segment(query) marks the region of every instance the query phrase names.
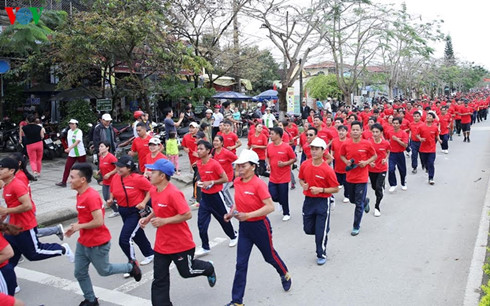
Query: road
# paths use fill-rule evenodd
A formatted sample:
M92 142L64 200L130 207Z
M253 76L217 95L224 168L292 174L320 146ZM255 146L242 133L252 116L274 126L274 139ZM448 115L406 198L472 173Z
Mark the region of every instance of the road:
M332 214L331 229L327 250L328 260L324 266L317 266L313 236L305 236L302 230L301 208L303 197L299 189L290 192L292 219L288 222L281 222L281 213L276 211L270 215L276 249L289 268L293 281L291 292L283 292L278 275L272 267L265 263L256 248L253 252L250 261L246 294L244 301L246 305L299 305L307 303L314 305L462 305L467 278L490 172L490 122L473 127L471 143L462 143L462 137L455 136L450 144L449 155L437 153L435 186L428 185L426 173L407 174L408 191L403 191L399 188L392 194L386 193L381 207L382 216L377 218L370 214L364 216L359 236L351 237L354 205L342 203L342 195L337 195L337 205ZM174 268L171 273L171 295L174 305L223 305L230 302L236 254L236 249L228 248L228 241L216 221L211 221L210 236L215 245L210 254L203 258L214 262L217 274L217 285L210 289L205 278L182 279ZM17 273L22 291L17 295L29 305L77 305L83 300L73 273L73 266L64 257L38 262L24 262L18 266ZM99 277L92 267L90 274L102 305L149 305L152 274L152 265L143 267L144 276L140 284L121 276ZM118 232L121 227L121 219L105 219L112 234L111 262L124 262L125 258L117 243ZM199 245L197 226L197 211L193 211L193 217L189 222L195 241ZM155 234L153 227L145 230L152 242ZM43 241L56 242L57 237L46 237ZM67 239L71 247L75 246L75 238ZM185 189L186 196L190 196L190 190ZM373 192L369 189L369 196L373 199Z

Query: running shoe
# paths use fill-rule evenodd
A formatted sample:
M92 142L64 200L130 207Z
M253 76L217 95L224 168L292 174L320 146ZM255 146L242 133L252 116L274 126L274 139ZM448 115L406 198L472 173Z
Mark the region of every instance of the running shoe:
M74 263L75 261L75 255L72 251L70 247L67 243L65 243L61 245L65 250L64 255L68 257L69 262Z
M244 306L244 304L237 303L231 302L225 305L226 306Z
M430 185L434 185L435 183L433 179L430 179L429 182Z
M62 241L64 240L64 229L62 225L63 224L59 224L57 225L58 231L56 234L58 238Z
M294 182L293 184L292 182L291 187L290 189L293 190L296 188Z
M135 260L130 260L130 262L128 263L132 264L132 270L128 273L136 280L134 281L138 282L140 281L142 277L142 273L139 267L139 265L137 261Z
M290 275L288 271L284 276L281 276L281 281L284 291L289 291L292 284L291 276Z
M201 248L198 249L195 253L195 257L199 257L204 256L210 253L212 251L209 249L205 249L201 247Z
M91 302L86 299L79 304L79 306L98 306L99 304L98 300L96 297L95 301Z
M351 231L351 235L353 236L357 236L359 234L360 230L361 229L354 229Z
M343 201L343 203L349 203L350 200L348 198L344 198Z
M154 259L154 255L151 255L147 257L142 261L141 260L140 265L147 265L151 263L151 261L152 263Z
M396 186L392 186L389 188L389 192L392 193L396 190Z
M406 185L402 185L401 189L404 191L408 190L407 189L407 186Z
M366 198L365 205L364 209L365 213L369 213L370 209L370 208L369 204L370 200L369 198Z
M381 215L380 211L377 209L375 209L374 212L374 216L376 217L380 217Z
M317 258L317 265L324 265L326 262L326 258Z
M56 183L55 185L61 187L67 187L67 184L62 182L58 182L60 183Z
M209 276L207 276L208 282L210 287L214 287L216 283L216 274L213 268L213 273ZM208 262L212 265L213 265L213 262L211 261Z
M107 218L112 218L116 217L120 215L119 212L113 212L107 216L109 217Z
M291 217L289 216L291 215L284 215L282 219L282 221L289 221Z
M412 171L413 174L416 174L417 173L417 169L415 167Z

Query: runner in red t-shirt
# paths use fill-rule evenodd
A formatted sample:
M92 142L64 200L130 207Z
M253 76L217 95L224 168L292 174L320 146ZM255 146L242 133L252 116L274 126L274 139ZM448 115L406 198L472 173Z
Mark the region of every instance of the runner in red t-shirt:
M235 154L229 150L223 147L224 143L224 138L220 135L216 135L213 141L213 147L212 154L213 158L220 164L228 177L228 181L223 185L223 193L225 201L228 207L231 207L233 203L232 197L229 190L231 186L234 177L233 162L238 158Z
M356 237L359 233L363 212L369 213L369 198L366 198L368 177L368 165L372 162L376 160L377 156L373 147L370 142L361 139L362 127L362 123L358 121L351 122L351 139L345 142L342 146L340 152L341 158L348 168L347 169L346 180L348 184L349 192L349 200L356 205L354 219L353 227L351 235Z
M145 165L151 172L151 184L155 186L151 191L153 212L147 217L140 219L139 224L144 228L149 222L157 229L154 247L155 248L154 271L151 296L153 305L171 305L170 296L169 266L173 262L182 277L187 278L202 276L207 276L209 285L213 288L217 280L212 262L194 259L195 245L187 220L192 219L192 214L183 194L178 188L168 181L174 173L174 165L167 160L161 159L150 165Z
M15 253L9 262L14 268L17 264L22 254L30 261L36 261L58 256L65 255L68 257L69 261L73 262L73 253L68 244L44 243L39 242L37 235L37 221L34 213L28 186L15 177L15 173L18 169L19 165L17 161L11 158L5 158L0 161L0 180L4 182L3 195L7 207L0 207L0 217L3 221L8 214L10 216L9 223L22 229L21 233L15 236L7 235L5 237L13 247Z
M224 141L224 148L229 149L232 153L236 154L236 149L242 145L242 142L241 142L236 134L232 132L232 122L226 119L223 123L223 132L221 132L217 133L217 134L222 136Z
M197 148L197 142L198 124L193 122L189 126L189 132L186 134L184 136L181 144L184 150L188 155L189 160L193 171L193 195L191 201L194 202L193 207L199 207L199 203L201 199L201 188L196 184L199 179L198 175L199 176L196 163L198 159Z
M303 212L303 226L304 232L308 235L315 235L317 262L318 266L326 263L326 248L330 226L331 195L339 191L339 183L333 170L323 159L327 144L321 139L317 137L310 143L312 158L301 164L298 177L305 196L302 212Z
M473 110L468 104L468 100L464 100L464 105L459 106L459 114L461 117L461 127L463 132L464 138L464 142L470 142L470 137L469 139L470 133Z
M233 284L231 305L239 305L243 304L248 264L253 245L257 246L265 261L273 266L281 277L281 282L284 290L288 292L292 284L291 277L285 264L274 248L272 238L272 231L270 221L266 216L270 213L274 211L274 205L265 183L254 174L259 160L257 155L254 151L248 150L243 150L240 155L239 159L235 162L239 177L235 179L234 183L235 189L235 204L224 218L226 221L230 221L233 217L240 221L240 225L238 243L238 250L237 254L235 278ZM278 134L277 128L273 128L271 134ZM274 139L280 139L281 135L273 135Z
M417 137L418 129L420 126L424 124L421 120L421 116L419 111L415 111L413 114L413 122L411 122L409 126L410 132L410 138L411 158L411 162L412 172L413 174L417 173L418 161L419 156L420 142ZM422 168L423 169L425 169L425 165L421 162Z
M401 129L402 118L397 117L393 119L393 131L383 133L387 135L387 139L390 143L391 148L389 157L389 161L388 180L390 185L389 192L394 192L397 185L396 172L397 167L400 175L401 190L407 191L406 176L406 163L404 151L408 145L409 139L408 134Z
M339 182L339 188L344 188L344 197L343 202L348 204L349 200L349 195L347 187L346 176L346 165L341 158L340 153L341 148L344 142L348 140L347 135L347 127L341 124L338 128L338 133L339 137L333 139L331 145L330 149L332 154L334 158L334 170L336 174L337 181Z
M132 260L128 263L114 264L109 263L109 256L111 235L104 223L104 211L102 201L98 192L89 186L92 178L93 172L91 165L87 163L76 163L72 168L70 172L71 188L77 191L77 200L76 207L78 214L78 222L71 224L65 234L69 239L76 231L80 232L76 247L75 262L75 269L74 273L79 283L85 299L81 304L84 305L99 305L93 289L89 274L89 266L91 262L101 276L108 276L114 274L118 274L129 273L137 281L141 280L142 274L137 262Z
M383 128L380 124L376 123L371 126L371 130L373 134L373 139L370 140L375 150L377 157L375 161L370 164L369 171L369 176L372 188L375 192L376 198L376 202L375 207L374 216L378 217L381 216L380 207L380 203L383 197L384 193L384 189L385 183L386 173L388 169L388 164L389 156L391 148L390 143L382 138L383 132Z
M275 127L271 129L271 143L267 146L266 153L268 161L268 170L270 171L270 175L268 188L274 202L279 202L283 211L283 221L287 221L290 219L289 202L289 198L288 194L289 190L288 185L291 180L291 166L296 160L295 154L289 144L282 142L283 128Z
M150 153L149 148L149 142L151 138L148 134L144 123L141 122L137 124L136 129L138 136L134 139L132 144L131 149L128 153L129 156L133 156L138 155L138 159L139 169L141 173L144 173L144 164L146 160L146 156Z
M6 233L10 233L11 235L18 234L20 228L4 223L0 225L0 258L2 258L4 262L0 262L0 294L7 294L11 296L14 296L17 285L17 281L13 266L9 264L9 259L14 256L14 251L12 247L4 237L3 234ZM1 303L0 303L0 305L6 305Z
M154 137L150 139L149 144L149 149L150 153L146 156L145 160L145 164L153 164L158 160L163 158L164 159L169 159L161 152L165 149L159 137ZM148 178L149 178L150 172L145 169L144 176Z
M202 256L207 254L211 251L209 243L208 229L211 219L211 215L219 222L224 232L230 239L229 246L234 247L237 243L237 236L232 224L224 221L223 216L227 213L224 201L224 197L222 192L223 184L228 182L228 178L226 173L221 166L219 162L211 158L211 151L214 147L207 141L201 139L198 143L197 151L200 159L197 161L197 165L200 177L198 184L202 187L202 198L200 202L198 213L198 225L202 246L196 252L196 256Z
M450 128L452 124L452 117L450 113L448 113L448 108L447 106L443 106L442 108L441 106L441 115L439 116L440 124L440 128L441 148L443 153L448 154L448 143L450 136Z
M118 204L119 212L122 218L123 224L119 237L119 245L129 261L136 259L132 241L138 246L145 258L140 264L146 265L152 262L154 258L154 252L148 239L143 230L138 225L140 214L144 212L150 199L150 193L151 185L147 178L140 174L136 173L136 166L133 160L130 156L122 156L116 163L117 171L112 180L110 187L110 199L106 202L110 206L115 199Z
M268 142L268 138L263 132L263 126L261 123L257 123L253 134L249 134L248 145L248 149L252 149L259 157L259 162L258 173L260 176L264 176L268 177L270 175L266 171L266 150Z
M433 112L428 112L425 125L423 125L419 128L417 136L421 142L420 150L421 158L424 162L428 171L428 179L430 185L434 185L434 177L435 169L434 164L436 156L436 140L441 144L441 140L439 136L439 130L436 124L434 124L434 120L436 116Z
M113 164L117 162L117 158L113 154L109 152L110 147L109 143L104 141L100 143L99 148L99 167L100 173L103 177L102 186L102 192L104 201L107 201L110 197L110 185L112 181L112 177L116 174L116 166ZM114 211L107 217L111 218L119 216L118 208L116 201L109 206Z

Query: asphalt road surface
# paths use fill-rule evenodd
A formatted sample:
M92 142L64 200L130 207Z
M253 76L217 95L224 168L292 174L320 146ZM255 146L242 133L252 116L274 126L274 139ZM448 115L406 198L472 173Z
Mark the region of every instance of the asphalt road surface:
M283 292L279 277L273 268L265 263L257 249L252 252L244 301L246 305L400 305L462 305L467 278L490 172L490 122L473 127L470 143L462 143L462 137L455 136L447 155L437 152L435 186L428 185L426 173L421 172L407 175L408 191L403 191L399 188L392 194L386 192L381 208L382 216L377 218L370 214L364 216L359 236L351 237L354 205L342 203L343 196L338 193L335 209L332 213L331 228L327 249L328 259L324 266L317 266L316 261L314 238L303 233L301 211L303 196L299 189L290 192L291 221L281 222L281 212L276 211L269 216L272 224L275 248L286 263L292 276L293 284L289 292ZM231 290L235 268L236 249L228 247L228 240L216 221L212 221L209 232L214 245L210 254L202 258L215 262L218 282L214 288L209 287L206 278L183 279L174 268L171 272L171 297L174 305L223 305L231 301ZM64 257L35 262L20 263L16 270L21 290L17 296L30 305L78 305L83 299L73 273L73 265ZM152 265L142 267L144 275L140 284L120 276L100 277L92 267L90 273L101 305L150 305ZM111 262L126 262L117 242L122 221L118 218L105 220L112 234ZM193 211L193 217L189 222L197 245L200 245L197 227L197 211ZM150 226L145 231L153 243L156 231ZM41 239L46 242L55 242L59 239L53 236ZM65 240L74 248L76 241L73 237ZM185 190L186 197L190 196L190 190ZM373 199L373 192L369 189L369 196ZM137 248L138 259L143 259Z

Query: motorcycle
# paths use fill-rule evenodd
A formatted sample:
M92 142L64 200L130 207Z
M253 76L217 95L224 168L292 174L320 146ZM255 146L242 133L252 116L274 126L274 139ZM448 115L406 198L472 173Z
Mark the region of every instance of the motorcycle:
M10 118L5 117L3 122L0 123L0 144L2 151L12 152L17 151L21 151L22 148L19 144L19 127L15 123L11 122Z
M47 132L45 135L43 141L43 159L52 160L56 155L56 151L54 143L52 139Z
M46 133L52 141L53 142L52 144L54 148L55 157L62 157L62 156L64 152L64 148L62 142L60 138L60 133L57 132L54 126L47 125L45 128Z

